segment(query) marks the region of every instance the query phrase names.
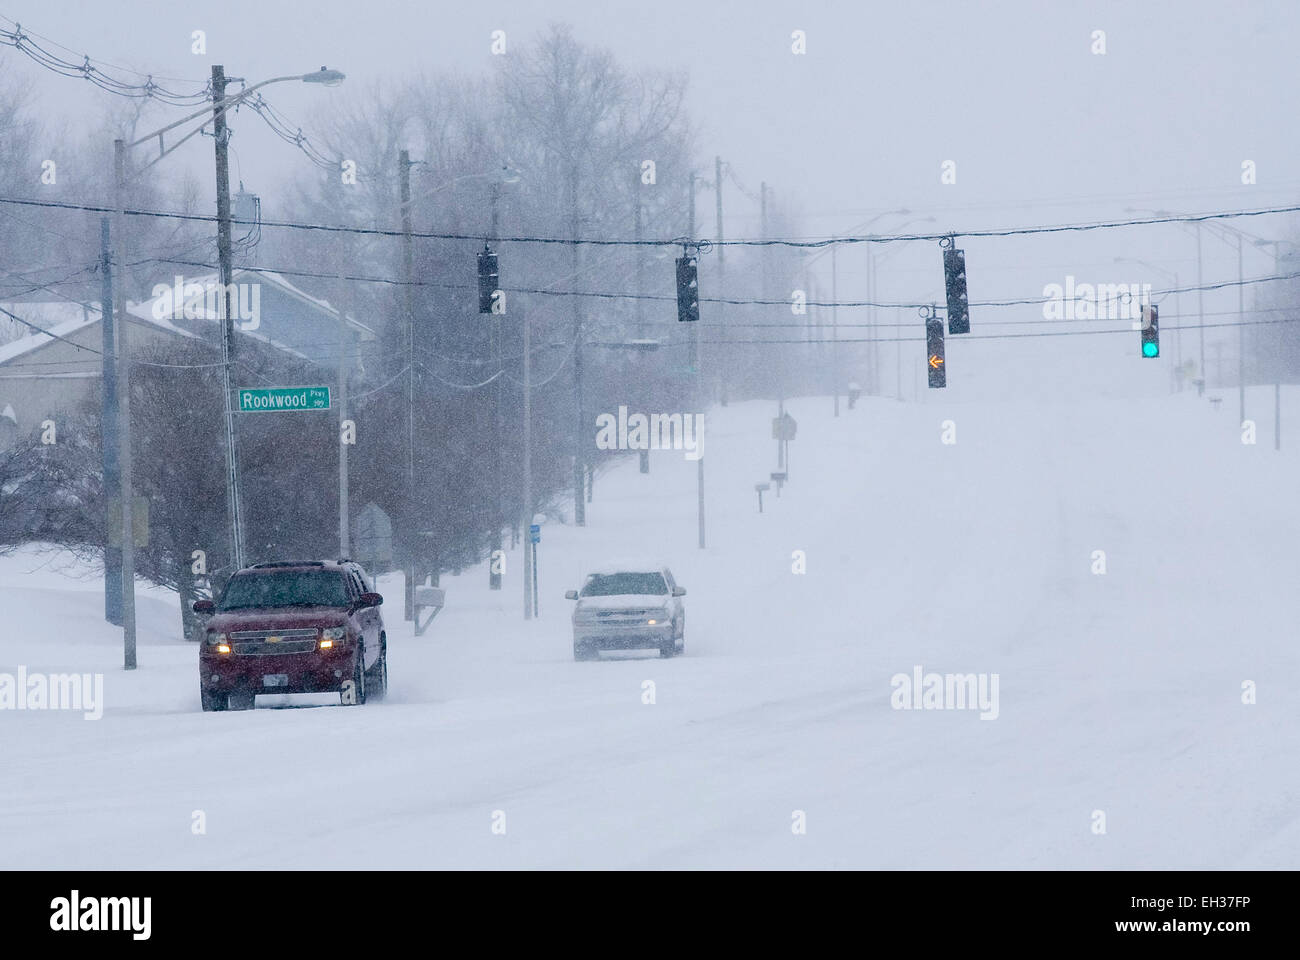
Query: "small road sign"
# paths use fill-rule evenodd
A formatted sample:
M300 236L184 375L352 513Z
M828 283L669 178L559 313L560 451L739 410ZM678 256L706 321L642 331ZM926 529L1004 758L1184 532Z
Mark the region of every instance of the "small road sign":
M797 431L797 423L790 414L786 413L778 417L772 419L772 438L789 442L794 439Z
M134 546L143 548L149 546L149 514L150 500L142 496L135 496L132 500L132 526ZM122 507L120 498L109 498L106 529L109 547L117 549L122 547Z
M326 386L297 386L299 387L240 388L238 392L239 412L277 412L326 410L330 408L330 388Z
M529 530L530 538L530 542L535 544L540 542L540 526L536 524L531 524Z

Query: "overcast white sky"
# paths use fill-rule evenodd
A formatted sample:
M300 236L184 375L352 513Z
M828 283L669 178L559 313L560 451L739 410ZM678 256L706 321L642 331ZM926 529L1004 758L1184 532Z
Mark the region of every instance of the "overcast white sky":
M720 153L752 190L763 180L801 213L804 234L844 232L876 212L905 206L943 230L1087 220L1123 215L1126 206L1205 211L1287 204L1298 195L1300 85L1295 82L1295 44L1300 38L1300 4L1293 2L906 2L657 1L637 4L574 0L480 3L326 0L295 2L128 0L93 2L0 0L0 14L81 53L146 72L205 82L213 62L250 81L330 65L349 74L339 89L284 84L267 92L272 104L306 129L331 98L362 97L374 82L446 68L488 72L499 64L489 49L491 31L506 30L508 44L525 42L552 20L569 21L583 41L609 48L627 65L687 68L691 77L690 109L700 132L702 173ZM1166 227L1022 240L971 240L966 243L972 300L1037 294L1069 273L1088 281L1171 283L1162 275L1114 263L1116 255L1140 257L1190 283L1195 277L1195 239L1190 230ZM236 121L236 174L263 197L270 216L285 178L310 169L301 155L263 130L257 117L242 114ZM5 47L0 58L34 79L42 108L54 118L90 122L111 95L42 70ZM938 250L913 248L891 257L881 271L882 298L925 299L943 292ZM735 191L727 197L728 234L757 234L757 205ZM1206 280L1236 277L1236 251L1206 235ZM863 294L861 255L847 252L841 265L841 298ZM184 157L206 188L212 178L206 139ZM1237 222L1262 237L1287 236L1285 217ZM1271 252L1250 248L1245 273L1271 273ZM1206 310L1235 308L1236 292L1207 295ZM191 54L191 32L207 33L207 56ZM807 55L791 54L791 32L806 31ZM940 164L957 163L957 184L940 184ZM1242 161L1255 161L1258 183L1242 185ZM1093 30L1105 30L1106 55L1091 52ZM700 203L701 226L711 231L711 203ZM884 218L875 229L886 231L906 218Z

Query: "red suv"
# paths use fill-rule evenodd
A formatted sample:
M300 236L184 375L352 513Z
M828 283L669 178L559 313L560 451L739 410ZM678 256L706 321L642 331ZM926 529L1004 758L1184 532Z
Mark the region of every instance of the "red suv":
M219 601L199 600L192 606L197 613L210 615L198 656L202 710L251 709L257 693L301 693L339 690L343 705L358 704L383 697L387 687L386 636L379 608L384 599L371 588L361 567L351 560L262 563L240 570L230 578Z

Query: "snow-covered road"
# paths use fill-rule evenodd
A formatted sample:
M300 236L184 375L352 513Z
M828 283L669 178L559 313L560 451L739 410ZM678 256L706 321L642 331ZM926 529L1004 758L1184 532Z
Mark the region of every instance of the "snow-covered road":
M711 412L707 436L709 549L695 548L695 464L665 451L643 477L632 458L598 479L586 530L548 521L540 549L541 619L523 623L519 551L509 554L505 591L491 594L482 566L443 580L449 606L422 638L400 618L400 581L385 577L392 696L382 705L272 709L302 700L260 701L253 713L199 713L194 646L177 639L175 598L142 589L139 671L120 671L120 634L103 623L97 582L69 579L66 558L28 550L0 560L0 671L103 671L107 706L98 722L71 713L0 711L0 867L1182 867L1300 866L1300 697L1295 611L1298 464L1295 453L1242 445L1230 416L1184 394L1146 400L1138 423L1130 400L1031 407L932 394L918 404L866 398L835 421L827 398L795 400L790 484L758 514L753 486L775 468L771 404L749 403ZM687 656L664 662L647 654L573 663L565 592L591 567L623 554L662 556L688 591ZM901 710L891 707L892 676L923 671L998 675L997 719L982 720L977 710ZM953 420L957 443L942 444L943 420ZM807 573L792 573L794 551L805 551ZM1257 685L1257 704L1242 703L1245 681ZM1106 574L1094 573L1096 550L1105 551ZM802 810L807 833L791 829Z

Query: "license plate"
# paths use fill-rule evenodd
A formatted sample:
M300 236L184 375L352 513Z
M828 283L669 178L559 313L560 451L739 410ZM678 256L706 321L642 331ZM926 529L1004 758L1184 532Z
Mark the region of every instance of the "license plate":
M274 674L272 675L264 675L262 684L266 687L286 687L288 684L288 674Z

